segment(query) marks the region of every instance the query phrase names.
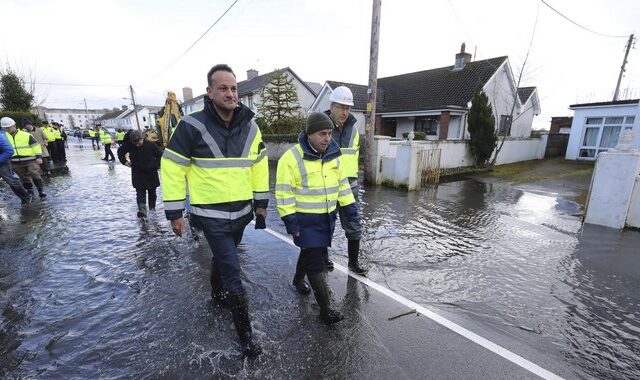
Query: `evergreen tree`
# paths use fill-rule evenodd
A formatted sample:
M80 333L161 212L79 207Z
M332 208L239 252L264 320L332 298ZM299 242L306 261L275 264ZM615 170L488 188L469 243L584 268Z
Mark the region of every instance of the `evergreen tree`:
M26 112L31 108L34 96L26 90L24 80L10 70L0 75L0 101L5 111L19 111Z
M261 102L257 107L260 114L271 130L266 132L275 133L281 133L285 131L279 131L278 125L282 124L283 119L289 118L297 115L300 108L298 95L293 80L287 76L283 70L276 70L272 75L267 84L261 91Z
M473 97L472 104L468 114L468 128L470 135L470 148L475 160L476 166L485 166L496 146L497 142L497 137L495 133L495 118L493 114L492 108L487 96L483 91L479 90Z

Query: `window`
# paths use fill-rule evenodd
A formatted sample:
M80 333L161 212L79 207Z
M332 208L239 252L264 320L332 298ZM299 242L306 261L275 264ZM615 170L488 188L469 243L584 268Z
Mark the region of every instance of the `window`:
M254 109L254 102L253 95L249 95L248 98L248 105L250 109Z
M578 154L579 158L591 159L595 159L600 152L605 152L609 149L614 148L618 143L620 134L623 129L623 124L633 124L634 120L633 116L611 116L607 117L588 117L585 121L584 133L581 146ZM624 125L624 129L628 129L632 127L631 125Z
M142 117L144 123L145 122L147 121L145 116Z
M511 116L509 115L501 115L500 117L500 121L498 130L498 134L503 135L509 135L511 131Z
M415 117L414 131L418 132L422 132L429 136L438 136L438 117L433 116L421 117Z

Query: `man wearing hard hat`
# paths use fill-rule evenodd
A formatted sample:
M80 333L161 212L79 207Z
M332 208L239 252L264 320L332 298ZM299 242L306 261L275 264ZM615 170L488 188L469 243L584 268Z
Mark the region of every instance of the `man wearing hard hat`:
M341 165L349 180L352 192L359 210L358 194L359 190L358 182L359 142L360 138L359 133L355 125L357 120L350 112L353 102L353 95L350 89L344 86L340 86L334 89L330 97L330 109L324 112L332 119L334 126L332 137L340 148L342 155L340 158ZM351 223L341 208L339 208L339 214L342 227L348 240L348 266L350 270L359 275L366 276L368 271L360 266L358 260L359 256L361 233L361 223ZM327 259L327 265L330 269L334 264Z
M23 187L19 179L14 176L10 163L10 159L14 153L14 147L11 145L5 132L5 125L7 129L11 125L15 125L15 121L12 119L4 116L0 121L2 129L0 131L0 176L9 186L12 190L21 200L23 205L31 202L31 197Z
M43 190L43 183L41 178L39 165L42 164L42 157L41 146L32 135L27 132L21 130L17 130L15 121L8 117L3 117L0 121L2 128L7 132L6 136L15 151L10 159L13 170L15 171L23 185L29 194L33 194L33 184L37 188L40 198L47 197Z

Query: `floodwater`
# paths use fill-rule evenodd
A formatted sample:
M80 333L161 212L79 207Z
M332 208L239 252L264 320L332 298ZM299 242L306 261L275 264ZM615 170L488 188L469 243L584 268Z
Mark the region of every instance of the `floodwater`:
M85 141L83 150L72 141L68 156L70 175L54 178L45 186L50 198L22 208L4 184L0 184L0 376L7 378L307 378L312 377L341 378L367 375L363 368L375 368L375 378L416 378L410 371L401 370L384 344L368 335L364 310L371 293L361 284L350 280L346 285L343 299L336 300L348 318L336 328L326 329L314 317L318 310L291 290L289 283L295 264L295 250L283 242L270 240L268 246L261 245L256 233L247 236L239 248L244 281L249 293L255 334L266 352L256 360L241 359L229 313L214 307L209 300L208 270L210 256L206 242L173 236L161 208L144 223L135 218L135 192L130 183L129 168L100 161L100 154ZM640 378L640 233L580 225L579 206L548 191L469 179L411 193L384 188L366 188L362 192L365 235L362 245L362 259L370 268L370 279L424 306L442 312L471 330L477 329L520 342L522 346L558 359L578 378ZM346 242L338 227L332 255L336 262L346 263ZM285 233L271 202L267 227Z

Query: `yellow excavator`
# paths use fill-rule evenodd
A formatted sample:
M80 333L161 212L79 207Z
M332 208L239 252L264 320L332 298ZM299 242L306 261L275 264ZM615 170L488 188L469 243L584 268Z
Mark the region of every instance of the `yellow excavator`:
M174 92L168 91L164 107L159 111L156 120L155 133L157 137L157 141L165 148L168 144L169 140L174 130L181 118L184 114Z

